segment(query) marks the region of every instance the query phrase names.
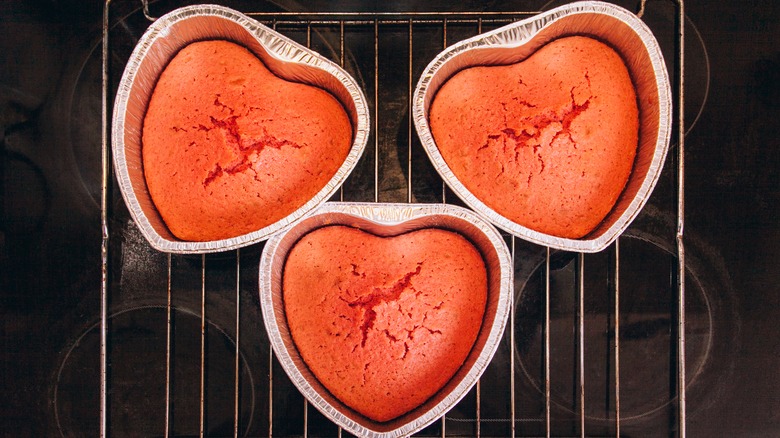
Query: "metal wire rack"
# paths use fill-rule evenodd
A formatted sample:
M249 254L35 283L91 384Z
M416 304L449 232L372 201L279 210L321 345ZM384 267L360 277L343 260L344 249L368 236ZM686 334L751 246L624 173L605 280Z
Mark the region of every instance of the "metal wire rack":
M534 11L518 12L338 12L244 12L283 33L289 33L310 47L321 34L333 35L332 59L364 79L367 94L372 102L372 135L368 144L374 148L361 159L370 189L359 194L373 201L414 201L458 202L444 183L426 183L420 190L412 186L418 173L430 173L431 169L419 166L415 158L423 155L413 130L410 104L417 71L429 60L423 58L462 38L538 13ZM549 248L544 249L541 267L542 361L541 410L536 417L520 416L517 409L529 394L517 392L516 357L516 310L513 306L506 338L509 345L507 380L504 385L507 393L500 397L508 406L506 418L498 418L484 406L486 401L481 383L477 384L464 408L473 412L470 418L448 416L421 432L420 436L488 436L569 435L582 436L605 433L619 437L625 421L621 412L621 305L621 238L604 252L610 252L611 267L608 282L611 288L611 358L607 360L613 380L607 387L611 394L606 395L609 425L589 430L590 419L586 413L586 361L590 360L585 338L586 255L577 253L573 262L576 315L572 341L576 346L572 424L562 432L555 424L556 403L551 396L551 364L556 350L551 343L551 263L555 264L555 256ZM670 282L676 287L673 335L676 346L674 358L669 365L674 381L670 386L676 408L670 429L678 436L686 437L685 312L684 179L684 17L683 0L674 1L677 15L674 39L676 43L675 100L676 110L675 152L670 158L676 194L676 266L670 268ZM108 0L104 6L103 26L102 171L101 221L102 227L102 267L100 333L100 437L109 436L111 428L109 411L113 393L110 381L111 353L110 306L117 287L112 280L112 272L117 269L110 251L121 243L110 228L114 214L109 140L112 90L111 52L112 2ZM232 436L254 435L242 419L242 338L242 294L256 294L256 290L243 285L241 279L253 270L242 253L250 250L235 250L228 262L220 261L223 271L231 271L229 284L218 284L219 291L233 290L235 302L234 346L235 354L232 406L233 412ZM175 387L172 381L174 373L175 281L179 256L167 254L164 259L167 282L162 293L166 293L165 399L159 408L165 411L159 434L167 437L175 435L172 403ZM207 387L209 355L207 343L207 298L213 285L207 278L207 256L201 255L199 262L190 256L187 262L200 279L200 375L197 436L209 436ZM280 411L294 408L279 406L274 394L282 377L269 346L265 356L267 371L267 407L261 435L278 436ZM407 77L388 80L382 73L387 61L383 40L385 33L391 31L395 35L404 35L392 62L407 66L400 69ZM397 149L405 187L394 186L385 179L387 151ZM357 33L365 44L356 50L369 50L368 63L349 65L350 47ZM308 437L313 414L304 400L293 418L303 418L299 434ZM405 125L397 139L384 133L383 117L391 117ZM519 258L527 244L507 235L515 267L522 263ZM407 103L388 109L383 100L388 86ZM335 197L340 200L355 198L348 183ZM137 6L148 20L155 20L146 1ZM342 430L334 426L323 433L342 436ZM417 49L421 44L427 47L426 55ZM646 11L643 0L638 16Z

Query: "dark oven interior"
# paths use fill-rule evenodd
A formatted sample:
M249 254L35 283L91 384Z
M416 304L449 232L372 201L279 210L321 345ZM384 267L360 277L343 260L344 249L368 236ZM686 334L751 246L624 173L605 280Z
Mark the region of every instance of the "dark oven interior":
M614 2L641 15L660 43L673 84L675 111L682 111L684 127L674 126L671 148L659 184L639 216L615 244L596 254L579 254L547 249L504 234L513 256L515 280L512 319L495 356L477 386L444 417L421 431L417 436L737 436L767 436L780 429L780 348L777 338L780 227L774 213L779 197L780 54L776 42L780 12L774 2L682 2L650 0ZM152 250L130 217L109 168L104 184L102 144L119 79L134 45L153 19L183 4L173 2L115 1L107 4L61 0L13 1L0 5L0 206L0 289L2 296L2 404L0 430L7 436L194 436L341 436L343 431L306 403L276 361L263 326L258 299L258 266L263 243L215 255L171 255ZM280 1L226 3L340 64L361 83L372 109L372 129L366 151L334 201L463 204L435 172L420 144L410 118L410 91L428 61L449 44L562 4L557 1L420 2ZM684 223L684 308L681 321L677 230ZM101 334L105 330L106 387L101 387ZM685 404L680 406L680 363L685 369ZM684 215L680 221L679 179L684 182ZM679 356L680 322L684 323L684 362ZM105 261L101 253L103 223L108 231ZM104 49L107 101L103 109ZM684 105L677 105L683 77ZM105 400L105 416L101 415L101 393Z

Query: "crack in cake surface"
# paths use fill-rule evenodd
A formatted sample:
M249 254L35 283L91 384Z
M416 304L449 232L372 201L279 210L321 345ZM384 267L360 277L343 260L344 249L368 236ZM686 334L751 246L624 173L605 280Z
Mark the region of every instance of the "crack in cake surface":
M233 149L239 154L237 158L223 166L219 163L215 164L214 169L209 172L203 182L204 187L208 186L212 181L226 173L231 175L242 172L252 167L254 161L253 158L260 154L266 148L280 149L285 146L299 149L305 146L289 140L281 140L269 134L266 128L262 126L262 135L248 138L241 134L238 123L238 116L232 115L222 120L209 116L214 128L203 127L203 129L210 131L215 128L220 129L225 135L225 146ZM255 179L259 177L256 172Z
M498 132L487 134L485 142L477 148L477 152L482 152L496 147L500 144L502 153L512 159L515 163L520 164L520 153L522 149L528 148L532 150L539 165L537 174L541 174L545 171L546 165L541 149L545 147L553 147L561 136L567 137L574 150L578 150L578 145L571 133L571 126L575 119L588 109L592 98L592 94L582 103L578 105L575 95L576 85L570 89L571 102L570 106L558 112L552 111L528 115L511 121L510 116L515 112L508 108L507 102L499 102L502 110L503 126ZM523 107L529 109L537 108L537 105L517 97L511 99ZM525 183L530 187L534 173L529 169ZM502 161L500 171L495 177L503 176L506 170ZM589 89L590 79L586 70L583 78ZM550 129L555 132L547 142L544 138Z
M412 278L420 274L422 267L422 262L420 262L415 270L406 274L391 287L387 288L374 287L371 292L355 300L348 302L349 307L360 307L364 310L363 321L360 327L362 334L361 348L365 346L369 331L373 328L374 322L376 318L376 312L373 308L382 303L392 301L396 301L404 291L410 288ZM385 333L389 336L389 332L385 329ZM357 265L352 265L355 270ZM399 340L391 337L395 341Z

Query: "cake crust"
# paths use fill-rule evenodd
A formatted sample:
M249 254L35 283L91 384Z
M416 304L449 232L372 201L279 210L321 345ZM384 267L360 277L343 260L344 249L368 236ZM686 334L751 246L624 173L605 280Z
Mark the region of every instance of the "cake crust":
M487 297L487 274L484 262L477 249L459 234L441 229L423 229L392 237L379 237L347 226L328 226L307 234L290 251L283 271L283 300L287 323L294 342L305 363L318 379L332 394L354 410L376 421L389 421L422 404L446 384L461 366L472 348L482 323Z
M345 110L332 95L314 86L286 81L276 76L255 56L245 48L229 41L204 41L190 44L181 50L163 71L153 92L144 121L142 137L142 153L145 177L152 200L170 231L181 240L206 241L236 237L265 227L289 215L318 193L335 174L349 153L352 140L352 127Z
M565 238L581 238L599 225L611 210L624 188L632 169L638 142L638 109L635 90L627 69L619 55L607 45L589 37L573 36L553 40L522 62L510 65L471 67L457 73L440 88L431 105L429 120L433 137L447 165L468 190L494 211L522 226L544 233Z

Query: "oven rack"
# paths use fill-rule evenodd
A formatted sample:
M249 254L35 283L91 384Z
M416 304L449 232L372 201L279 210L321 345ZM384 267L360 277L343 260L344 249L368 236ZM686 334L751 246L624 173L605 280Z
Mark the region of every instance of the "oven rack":
M305 45L311 46L313 32L336 32L338 43L332 54L333 61L345 67L348 48L347 40L351 32L373 32L373 84L366 84L370 89L372 132L368 147L373 149L373 202L380 202L381 157L379 104L381 87L379 61L380 39L387 28L406 29L408 54L398 61L407 63L407 73L406 138L397 140L406 142L406 202L414 202L412 155L423 154L412 125L411 101L416 79L413 67L417 61L414 57L415 34L420 27L441 29L441 41L428 42L441 50L461 38L448 37L448 31L454 27L472 26L475 34L481 33L485 26L498 26L531 16L542 11L488 12L243 12L282 33L296 32L305 34ZM676 126L668 166L672 167L676 206L676 267L670 269L671 281L676 283L676 317L672 330L676 345L676 358L669 365L675 381L671 391L674 395L676 436L686 437L685 292L684 199L684 30L685 16L683 0L670 0L676 7L676 71L672 72L674 86ZM101 247L102 275L100 289L100 399L99 428L101 437L109 436L110 425L109 406L111 394L109 383L110 354L109 305L114 287L110 279L114 265L109 252L117 239L109 230L112 223L112 172L110 151L111 83L111 31L112 1L106 0L103 10L102 37L102 114ZM555 402L551 399L550 286L552 252L546 247L542 265L543 301L540 306L544 315L543 338L543 410L538 418L519 418L516 414L516 405L524 394L516 394L515 345L515 305L511 311L507 334L511 350L509 370L509 418L493 418L483 410L480 381L473 390L474 404L473 418L453 418L445 416L419 435L430 436L430 428L438 429L435 436L463 436L462 430L451 435L447 428L458 423L474 423L467 435L484 436L483 425L493 422L508 422L511 436L525 436L518 426L527 423L539 423L544 436L554 436L551 411ZM572 435L584 437L591 434L586 427L585 363L588 358L584 335L585 254L577 253L575 261L576 328L572 336L577 349L576 366L576 419ZM612 341L614 352L614 408L611 413L613 436L621 436L620 381L620 237L604 252L611 252L612 268L610 282L613 287ZM207 371L206 324L206 255L200 255L200 363L199 436L207 436L205 384ZM172 436L171 412L172 346L172 266L177 255L167 254L166 354L165 399L165 422L159 435ZM234 420L232 437L242 436L239 417L241 399L239 395L241 295L242 250L235 250L235 313ZM267 354L268 366L268 436L274 436L274 388L274 354L269 345ZM442 181L439 196L440 202L458 202ZM305 400L300 408L303 412L303 436L308 436L309 407ZM502 232L509 243L514 265L519 240ZM137 6L150 22L154 20L146 0ZM637 13L640 19L645 10L645 1L641 0ZM344 200L344 186L334 199ZM337 436L349 435L338 427ZM245 288L243 293L257 293Z

